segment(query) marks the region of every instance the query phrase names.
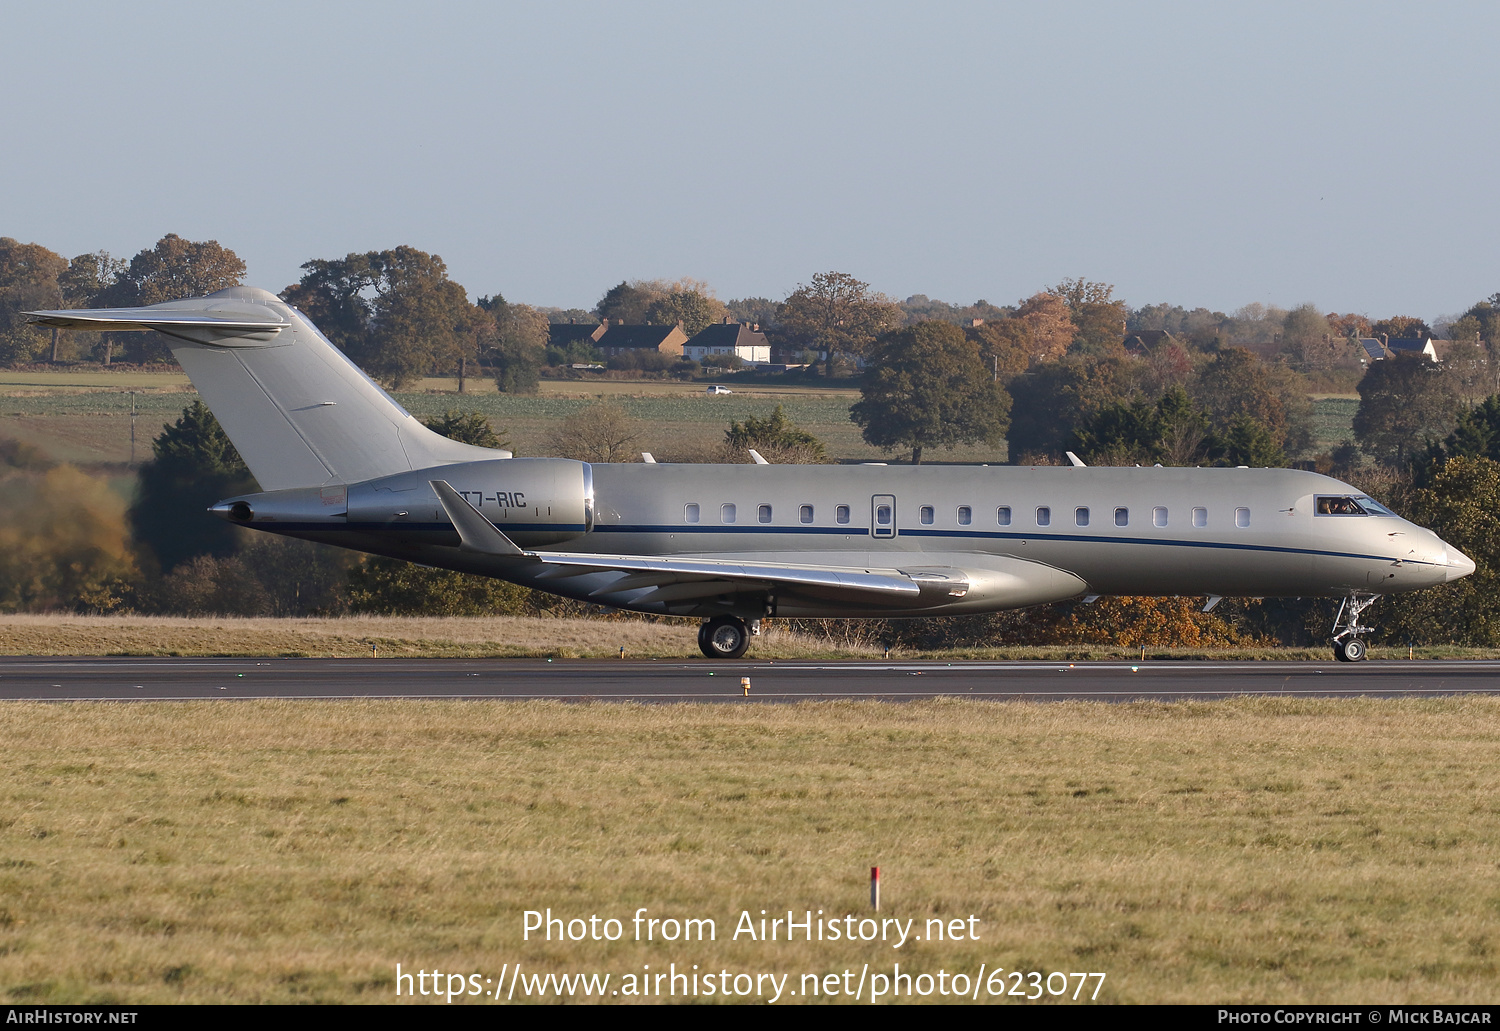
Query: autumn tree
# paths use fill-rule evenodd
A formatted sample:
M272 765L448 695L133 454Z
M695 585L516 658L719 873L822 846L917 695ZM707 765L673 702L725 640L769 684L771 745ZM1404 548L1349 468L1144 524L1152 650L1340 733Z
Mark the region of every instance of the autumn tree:
M75 256L58 278L63 308L87 308L104 306L110 290L128 267L125 261L113 258L106 250ZM90 350L98 357L103 358L113 352L115 333L89 333L82 335L90 341ZM58 348L63 339L69 336L69 332L53 329L53 361L60 358Z
M1494 390L1494 378L1487 353L1481 345L1471 338L1454 338L1449 344L1442 364L1451 377L1451 384L1460 402L1470 407L1480 402Z
M122 498L104 478L88 475L71 466L61 465L42 473L6 473L0 493L0 611L55 611L106 612L116 610L128 600L135 573Z
M1390 466L1400 467L1425 447L1428 441L1444 438L1454 428L1458 414L1458 400L1445 372L1421 355L1402 355L1373 363L1358 385L1360 401L1353 420L1355 438L1366 452Z
M152 247L137 252L100 298L107 307L147 306L187 298L203 296L241 284L246 268L244 261L214 240L196 242L168 233ZM136 361L171 361L170 351L157 333L131 333L118 336ZM116 335L106 334L106 365L109 360Z
M35 243L23 244L9 237L0 237L0 363L30 363L46 351L52 338L50 331L30 323L22 313L28 310L57 309L63 300L57 278L66 271L68 264L61 256Z
M1368 318L1359 314L1347 313L1343 314L1329 313L1326 317L1332 334L1341 338L1349 338L1370 337L1372 333L1372 327Z
M1337 345L1333 340L1333 331L1328 319L1310 302L1290 309L1283 320L1282 335L1282 352L1300 369L1326 369L1332 365L1337 353Z
M657 284L641 281L623 282L607 291L596 306L595 311L599 318L618 324L643 324L647 322L647 313L652 304L661 299L667 292Z
M1287 407L1268 368L1251 352L1243 348L1225 348L1200 369L1189 385L1189 393L1207 414L1212 428L1226 428L1242 416L1247 416L1268 430L1282 444L1289 434Z
M1425 527L1476 562L1476 571L1470 576L1432 588L1395 596L1383 604L1380 621L1385 638L1402 642L1447 643L1492 647L1500 642L1500 465L1488 458L1461 456L1446 462L1413 487L1390 499L1401 515Z
M882 334L872 347L861 387L861 400L851 407L850 418L862 427L865 441L887 450L910 447L913 464L920 464L925 447L951 448L961 443L998 443L1007 429L1010 400L981 360L977 344L952 324L934 321Z
M1082 355L1064 355L1061 359L1033 364L1025 374L1009 383L1008 390L1013 400L1009 433L1010 454L1012 462L1034 457L1060 454L1070 433L1096 412L1134 394L1137 388L1138 363L1117 356L1097 357Z
M547 444L551 455L587 462L612 463L631 461L640 433L639 425L618 403L598 401L568 417L548 435Z
M1194 358L1183 344L1171 336L1165 336L1152 345L1144 357L1142 364L1142 385L1149 393L1158 394L1173 386L1186 386L1195 371Z
M1078 332L1070 346L1083 353L1101 355L1119 352L1121 347L1129 308L1123 300L1113 299L1113 285L1076 278L1065 280L1046 291L1062 299L1068 310L1069 318Z
M395 389L409 384L439 367L448 368L475 357L488 316L469 301L463 288L449 279L445 263L437 256L403 245L391 250L350 255L338 260L317 259L303 264L303 280L283 291L281 297L307 314L327 338L376 379Z
M491 323L483 337L482 351L494 367L497 388L503 393L532 394L538 390L541 368L546 360L549 335L548 321L540 312L527 305L508 302L498 294L491 298L481 298L478 306L488 313Z
M1372 336L1387 336L1392 339L1413 338L1426 338L1432 335L1430 327L1422 320L1414 316L1397 315L1375 322L1372 327Z
M1455 345L1472 343L1482 350L1486 393L1500 392L1500 292L1471 307L1463 316L1448 327L1449 336Z
M1033 359L1044 361L1053 360L1067 353L1077 334L1077 329L1072 320L1066 302L1054 293L1042 292L1022 301L1015 313L1015 317L1025 323L1030 330L1034 346Z
M671 291L648 306L646 314L646 322L658 325L680 325L687 336L692 336L710 325L722 322L727 315L728 309L723 303L697 289Z
M981 359L991 370L993 379L1004 385L1026 371L1036 351L1035 339L1030 324L1021 319L1005 317L995 320L987 320L982 325L968 328L965 333L978 344Z
M806 346L827 352L825 372L831 376L836 355L862 355L878 334L903 324L903 314L898 304L886 295L869 292L869 285L845 273L831 271L814 275L810 284L800 285L779 308L779 320L784 331Z
M197 242L187 240L175 234L167 234L151 248L139 251L118 275L106 298L111 307L147 306L185 298L204 296L229 287L240 285L246 269L245 262L234 253L213 240Z

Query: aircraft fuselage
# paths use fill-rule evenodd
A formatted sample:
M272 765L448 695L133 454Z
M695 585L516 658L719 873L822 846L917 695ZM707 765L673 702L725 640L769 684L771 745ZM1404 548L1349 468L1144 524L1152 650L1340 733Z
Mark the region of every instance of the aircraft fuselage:
M428 476L444 477L507 536L544 559L549 549L612 556L693 557L876 569L960 568L968 573L962 594L925 596L910 606L801 597L796 591L775 591L775 615L938 615L997 610L1091 594L1261 596L1333 596L1394 593L1438 584L1473 571L1473 563L1431 532L1394 515L1319 512L1319 499L1360 497L1356 488L1314 473L1280 469L877 466L584 465L553 460L516 459L439 467L350 488L343 513L320 492L321 513L308 504L279 518L248 520L255 527L440 566L494 575L556 593L624 608L691 615L728 611L751 616L769 613L751 591L724 598L671 598L668 591L609 590L610 574L565 575L459 549L458 535L425 484ZM582 468L576 487L567 477Z

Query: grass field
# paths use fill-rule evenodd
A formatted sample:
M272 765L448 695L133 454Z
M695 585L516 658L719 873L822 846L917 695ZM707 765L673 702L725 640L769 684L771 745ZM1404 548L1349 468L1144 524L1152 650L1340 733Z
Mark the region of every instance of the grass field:
M50 615L0 614L0 655L367 657L371 654L408 658L552 657L557 658L617 658L622 647L629 658L699 659L696 620L652 622L626 616L585 618L356 616L333 618L274 618ZM905 659L958 660L1098 660L1144 658L1156 660L1328 661L1328 647L1231 649L1152 647L1143 650L1105 645L1066 645L953 648L931 651L896 649L891 655ZM882 647L857 640L793 634L773 619L753 644L752 659L866 658L883 654ZM1373 645L1371 659L1496 659L1500 650L1437 645L1415 648Z
M795 991L803 973L967 971L1105 972L1102 1002L1494 1002L1500 830L1500 701L1314 701L1262 699L1208 704L849 704L674 706L372 702L0 706L4 805L0 812L0 997L9 1002L395 1002L395 966L498 977L507 962L533 972L639 974L644 967L786 973ZM978 941L880 943L730 941L740 911L867 915L866 868L883 867L883 918L978 918ZM627 933L618 943L522 941L522 912L551 908L555 916L620 918ZM627 929L639 906L658 917L715 919L716 941L635 943Z
M637 449L652 452L664 460L702 456L705 450L721 442L728 424L752 416L765 418L781 403L792 420L824 441L832 458L876 462L894 457L865 443L847 413L858 395L854 390L752 385L722 397L706 397L700 383L544 381L537 396L499 395L482 380L473 381L475 392L458 395L455 380L431 379L420 384L420 390L395 394L398 401L420 418L453 408L484 413L508 436L518 454L534 456L547 453L546 435L565 418L601 397L619 402L642 426ZM130 459L130 411L136 405L137 461L149 456L151 439L197 396L183 375L164 373L112 373L94 372L0 372L0 434L30 443L55 460L87 465L125 464ZM1350 424L1358 401L1344 396L1314 399L1314 428L1318 448L1326 451L1351 436ZM995 463L1007 460L1006 445L976 446L929 453L932 461Z

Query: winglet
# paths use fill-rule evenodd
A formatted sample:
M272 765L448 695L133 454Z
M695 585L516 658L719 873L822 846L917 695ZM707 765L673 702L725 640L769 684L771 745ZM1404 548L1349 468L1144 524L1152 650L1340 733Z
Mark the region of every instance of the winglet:
M518 556L526 554L507 537L444 480L434 480L429 483L461 538L461 549L484 554Z
M1073 467L1086 467L1086 465L1076 454L1071 451L1066 451L1065 454Z
M643 463L648 464L658 464L652 453L643 451L641 452Z
M767 465L771 464L755 449L752 448L747 450L756 465Z

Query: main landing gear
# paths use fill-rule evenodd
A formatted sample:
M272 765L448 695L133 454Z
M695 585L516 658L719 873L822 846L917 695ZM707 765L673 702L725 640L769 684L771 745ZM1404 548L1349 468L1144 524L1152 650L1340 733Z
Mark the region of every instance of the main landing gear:
M1360 616L1378 599L1377 595L1370 594L1352 593L1342 603L1334 621L1332 637L1334 657L1341 662L1358 662L1367 658L1367 648L1358 635L1369 633L1373 628L1360 624Z
M728 615L719 615L703 623L697 636L700 649L706 657L716 659L736 659L742 657L748 650L753 627L741 619ZM757 622L754 632L759 632Z

